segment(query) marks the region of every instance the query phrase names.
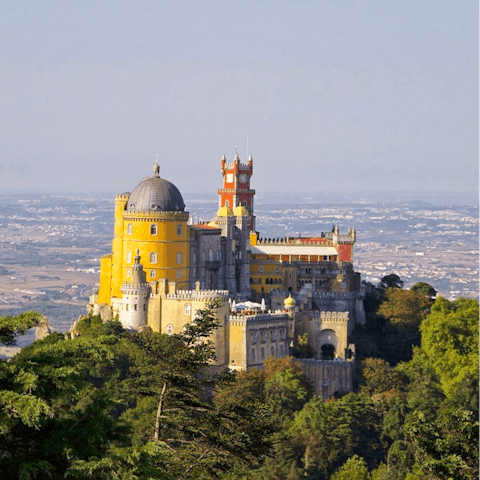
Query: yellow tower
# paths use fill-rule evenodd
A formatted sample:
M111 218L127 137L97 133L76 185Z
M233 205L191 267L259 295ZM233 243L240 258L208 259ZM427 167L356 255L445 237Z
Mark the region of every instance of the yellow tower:
M175 185L160 177L158 162L154 168L154 175L143 179L130 194L125 193L115 198L115 214L114 237L112 244L112 253L102 258L100 279L99 302L111 305L114 300L122 297L121 289L122 283L131 281L133 264L137 249L145 272L147 282L157 282L164 277L177 283L178 288L187 290L189 281L189 234L187 222L189 217L181 194Z

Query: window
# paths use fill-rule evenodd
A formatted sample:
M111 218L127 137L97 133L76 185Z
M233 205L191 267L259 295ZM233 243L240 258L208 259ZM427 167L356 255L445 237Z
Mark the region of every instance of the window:
M273 344L270 348L270 354L271 356L275 356L275 350Z
M137 304L134 304L134 311L137 311Z
M127 234L130 235L132 235L133 231L133 226L130 222L130 224L128 224L127 230Z
M206 276L205 275L205 269L206 268L202 267L201 272L202 277Z
M195 252L193 255L193 263L196 264L197 262L197 256Z
M181 224L177 224L177 236L181 236L182 234L182 226Z
M170 323L168 326L167 324L167 328L166 331L167 335L172 335L173 333L173 327Z
M189 304L185 304L184 309L184 313L186 316L190 316L191 314L191 305Z
M132 254L131 251L128 251L127 254L127 263L131 263Z
M150 273L150 278L154 279L155 277L156 279L156 272L155 270L151 270Z
M181 270L179 269L177 269L176 274L176 278L179 279L181 278Z
M255 350L256 349L252 348L251 353L251 358L252 362L255 362L256 361L256 357Z
M345 289L347 287L347 283L344 279L341 283L341 287Z
M192 271L192 277L195 278L196 278L196 268L193 268Z
M205 251L202 251L202 261L205 262Z
M218 250L215 254L215 260L217 260L218 262L219 258L219 253Z
M150 254L150 263L152 264L156 264L158 259L157 253L153 252L151 253Z
M127 269L127 274L126 272L127 278L130 278L131 274L131 269Z
M145 304L143 304L143 310L145 311L148 309L146 307L148 306Z
M150 227L150 234L153 235L157 235L158 231L158 228L156 224L151 224Z
M279 266L275 266L275 272L278 273L279 271Z
M129 310L129 306L128 302L125 306L126 311L128 311Z
M182 262L182 254L179 252L177 252L176 257L176 262L177 264L181 264Z
M214 258L213 255L213 250L211 249L209 249L208 258L209 261L212 262Z
M283 344L284 343L280 344L280 355L282 358L285 354L284 350L283 349Z
M245 200L242 201L242 206L246 207L247 205L247 201Z
M262 360L265 359L265 350L263 346L261 349L261 358Z
M263 272L264 270L264 268L261 264L258 268L259 272Z
M229 200L226 200L224 205L227 207L230 207L230 203ZM227 177L228 179L228 176Z

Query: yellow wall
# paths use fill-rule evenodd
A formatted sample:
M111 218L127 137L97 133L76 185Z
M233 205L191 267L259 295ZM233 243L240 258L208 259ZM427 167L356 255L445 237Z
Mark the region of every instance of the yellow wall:
M108 254L101 258L100 267L100 285L98 297L98 304L105 303L110 304L111 281L112 277L112 254Z

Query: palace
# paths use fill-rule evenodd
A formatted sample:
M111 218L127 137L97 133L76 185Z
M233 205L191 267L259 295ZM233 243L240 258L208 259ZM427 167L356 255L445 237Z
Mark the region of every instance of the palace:
M348 335L357 323L364 323L363 294L358 273L354 272L352 261L356 234L354 228L341 235L337 226L330 231L311 238L294 237L263 239L257 230L254 209L255 190L249 188L254 166L252 157L243 165L237 153L232 163L227 163L224 155L221 160L222 188L218 190L220 208L210 223L190 224L183 198L176 186L161 177L158 162L154 167L154 174L143 179L132 191L116 196L114 234L111 253L101 259L100 287L98 293L90 298L89 312L101 314L104 319L118 317L125 328L135 330L149 329L167 334L180 333L186 323L194 321L197 310L204 308L214 299L220 299L220 306L216 312L220 325L213 335L217 359L212 368L242 370L261 366L268 356L286 357L296 347L299 336L307 339L316 358L302 360L307 377L313 382L317 394L327 397L337 391L350 391L352 386L354 346L348 344Z

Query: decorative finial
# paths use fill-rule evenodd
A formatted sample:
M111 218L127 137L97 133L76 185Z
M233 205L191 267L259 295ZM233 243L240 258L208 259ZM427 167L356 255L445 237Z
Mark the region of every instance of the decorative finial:
M155 177L159 177L159 173L160 169L158 162L158 153L157 151L156 158L156 164L154 166L154 175Z

